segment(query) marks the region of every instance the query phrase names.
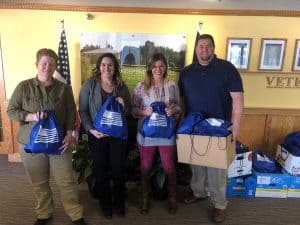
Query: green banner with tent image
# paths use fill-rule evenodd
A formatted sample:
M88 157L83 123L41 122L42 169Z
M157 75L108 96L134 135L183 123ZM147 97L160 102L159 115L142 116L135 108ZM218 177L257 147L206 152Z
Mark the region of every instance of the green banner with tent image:
M149 34L127 33L86 32L81 34L80 53L81 51L81 80L82 82L92 76L92 71L96 64L98 57L102 54L108 52L115 54L120 64L122 77L128 86L131 92L139 81L142 81L146 72L146 65L153 54L157 52L164 54L168 61L168 79L177 81L179 72L184 66L186 50L186 37L181 34Z

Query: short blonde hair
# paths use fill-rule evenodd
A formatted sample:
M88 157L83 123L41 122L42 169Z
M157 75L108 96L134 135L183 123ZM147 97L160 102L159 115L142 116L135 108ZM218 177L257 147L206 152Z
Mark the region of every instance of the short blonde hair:
M58 55L51 49L45 48L41 48L43 49L39 49L36 54L36 63L38 63L42 56L46 56L50 57L54 59L57 65L58 57Z

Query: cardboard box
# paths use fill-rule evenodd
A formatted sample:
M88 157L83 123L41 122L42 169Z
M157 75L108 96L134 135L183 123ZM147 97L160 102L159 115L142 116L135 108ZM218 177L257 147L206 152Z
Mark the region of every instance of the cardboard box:
M298 198L300 198L300 176L291 176L291 180L290 185L288 189L287 197Z
M300 176L295 176L291 175L284 169L282 169L282 173L284 173L290 176L290 183L287 193L287 197L290 198L288 197L295 198L300 198Z
M278 145L276 153L276 159L279 163L286 171L292 175L300 175L300 157L298 157L293 155L281 145Z
M177 148L178 160L179 162L210 167L223 169L227 169L228 167L235 157L235 142L231 142L231 135L225 137L221 137L203 136L197 135L177 134L177 138L176 140L177 144Z
M256 183L256 178L253 176L243 176L245 177L241 177L227 178L227 186L226 193L227 197L245 197L250 198L255 197Z
M256 187L255 196L257 197L261 197L282 198L287 198L288 189L290 185L291 180L291 176L289 174L285 174L279 173L278 174L272 173L264 173L254 172L254 174L253 174L256 178Z
M252 151L247 152L238 154L237 154L235 158L229 166L228 169L228 176L229 178L243 176L252 174Z

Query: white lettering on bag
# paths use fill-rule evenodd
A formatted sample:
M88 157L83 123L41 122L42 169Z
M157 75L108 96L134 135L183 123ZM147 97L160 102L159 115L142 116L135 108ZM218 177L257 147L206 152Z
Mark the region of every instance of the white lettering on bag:
M50 129L42 128L44 127L40 126L37 137L36 138L34 141L36 143L55 143L59 142L59 140L58 133L56 128Z
M123 123L121 113L117 112L116 112L105 110L101 119L100 124L111 125L118 126L122 127L123 125Z
M148 126L166 127L167 127L167 121L165 116L157 113L153 112L150 117L149 121Z

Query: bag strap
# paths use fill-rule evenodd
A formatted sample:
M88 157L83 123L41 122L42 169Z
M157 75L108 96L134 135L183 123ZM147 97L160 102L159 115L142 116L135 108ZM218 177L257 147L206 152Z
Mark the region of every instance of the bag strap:
M194 153L199 156L205 156L207 153L211 145L211 138L210 136L206 146L205 150L203 154L197 152L196 147L195 149L194 139L195 135L188 135L190 136L191 144L190 159L191 162L192 158L193 153Z
M222 140L219 136L218 139L218 144L219 150L226 150L227 148L227 142L226 140L225 145L223 148L222 144L221 140Z

